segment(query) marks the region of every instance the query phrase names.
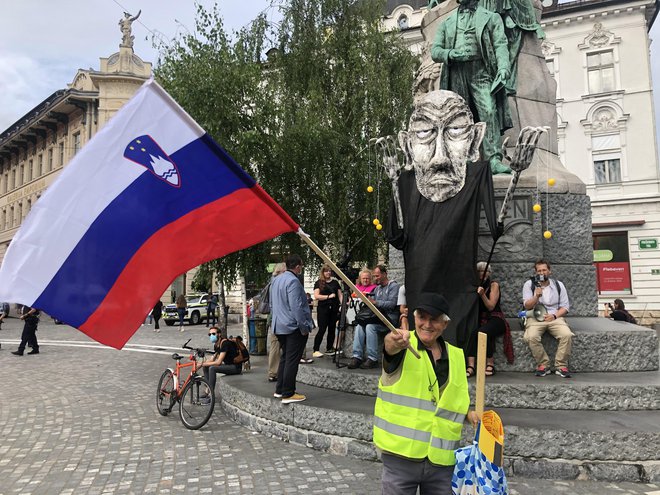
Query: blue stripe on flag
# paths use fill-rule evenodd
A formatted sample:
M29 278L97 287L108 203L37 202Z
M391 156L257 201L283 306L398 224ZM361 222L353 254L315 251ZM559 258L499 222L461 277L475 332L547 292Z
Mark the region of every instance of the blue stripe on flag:
M81 326L101 303L134 253L159 229L198 208L242 188L255 186L255 181L240 168L229 155L205 134L171 155L172 160L176 163L181 177L180 187L174 187L150 173L144 173L121 193L95 220L45 289L34 303L34 307L58 307L60 319L73 326ZM185 232L181 238L181 243L186 241L186 235L196 235L196 232ZM81 293L80 287L87 287L86 292Z

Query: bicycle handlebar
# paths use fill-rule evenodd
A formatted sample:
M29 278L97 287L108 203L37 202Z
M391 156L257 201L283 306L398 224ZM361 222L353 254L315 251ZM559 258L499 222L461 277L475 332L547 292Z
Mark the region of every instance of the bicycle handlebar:
M191 338L182 345L182 348L190 350L195 352L196 356L200 358L203 358L208 351L204 349L200 348L193 348L187 345L193 339Z

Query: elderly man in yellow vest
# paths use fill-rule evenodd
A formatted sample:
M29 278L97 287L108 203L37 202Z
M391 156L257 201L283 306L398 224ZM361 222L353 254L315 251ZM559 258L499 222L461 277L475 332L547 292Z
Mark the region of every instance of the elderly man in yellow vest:
M452 494L451 481L455 462L454 451L459 445L464 420L476 425L479 419L475 411L468 411L470 403L463 350L443 341L442 335L449 322L449 305L443 296L435 293L421 293L414 309L415 331L390 332L385 338L384 347L383 372L380 379L375 411L373 440L382 453L383 470L382 479L382 494L398 495L416 494L418 489L421 495L434 494ZM406 350L409 344L420 352L421 360Z

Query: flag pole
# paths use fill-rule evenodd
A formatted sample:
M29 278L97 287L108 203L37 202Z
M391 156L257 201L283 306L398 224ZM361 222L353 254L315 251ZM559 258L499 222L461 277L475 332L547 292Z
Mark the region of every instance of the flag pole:
M311 240L310 236L299 228L297 233L303 240L325 263L329 265L334 272L350 287L354 294L356 294L374 313L377 318L391 331L397 333L401 333L394 326L379 310L354 284L318 246ZM418 360L420 357L419 353L409 344L407 348Z

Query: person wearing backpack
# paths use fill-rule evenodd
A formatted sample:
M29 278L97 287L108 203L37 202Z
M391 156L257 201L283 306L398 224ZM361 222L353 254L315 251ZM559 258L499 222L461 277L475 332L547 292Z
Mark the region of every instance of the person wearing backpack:
M217 372L227 375L234 375L241 374L244 361L235 359L241 357L238 345L233 340L225 338L221 338L219 328L214 326L209 328L209 340L214 346L214 354L213 358L202 363L204 375L209 382L210 387L215 391L216 377Z
M612 304L608 303L605 304L605 316L612 319L616 321L623 321L634 324L638 324L637 323L636 319L625 309L625 305L622 299L614 299L614 307Z
M547 313L544 317L544 321L538 321L534 318L527 318L523 339L529 346L532 354L537 364L535 375L541 377L550 374L550 361L541 341L543 335L546 331L559 342L555 359L555 373L563 378L570 378L571 376L568 366L568 361L571 351L573 334L563 317L569 312L570 306L567 292L562 282L550 277L551 271L549 262L543 259L539 259L534 263L535 275L523 285L524 310L532 310L536 305L541 304L546 307Z

